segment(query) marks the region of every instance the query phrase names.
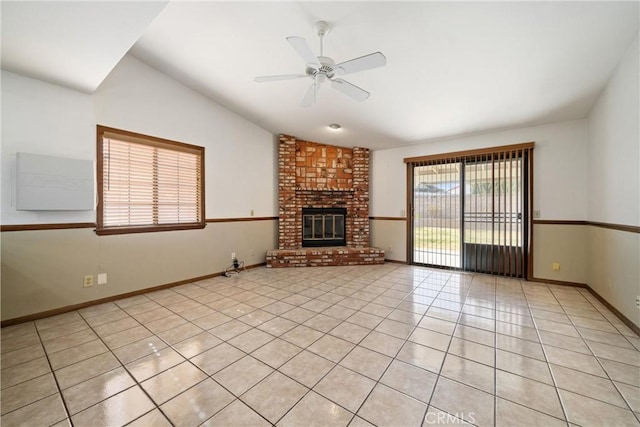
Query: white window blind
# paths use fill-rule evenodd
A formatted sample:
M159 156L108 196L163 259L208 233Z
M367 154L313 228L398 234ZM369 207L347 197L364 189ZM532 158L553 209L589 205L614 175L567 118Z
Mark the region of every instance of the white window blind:
M99 210L98 231L108 235L117 232L133 232L202 227L204 226L203 186L203 148L195 146L99 127L99 148L98 171L102 178L99 182Z

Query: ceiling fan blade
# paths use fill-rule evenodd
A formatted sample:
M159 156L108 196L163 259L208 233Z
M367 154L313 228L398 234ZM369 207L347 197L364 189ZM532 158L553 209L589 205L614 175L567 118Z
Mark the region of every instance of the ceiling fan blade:
M314 82L309 88L301 101L300 106L303 107L309 107L315 103L318 89L317 84L317 82Z
M370 95L370 93L342 79L339 78L331 80L331 86L335 89L358 101L365 101Z
M265 76L261 76L255 77L254 81L257 82L266 82L273 81L286 80L290 80L300 78L309 77L305 74L292 74L288 75L281 75Z
M337 64L334 68L335 74L342 75L370 69L386 65L386 58L381 52L376 52L374 53L357 58Z
M311 49L305 39L301 37L291 36L286 38L286 39L303 59L306 64L310 64L318 67L320 66L319 62L317 58L313 53Z

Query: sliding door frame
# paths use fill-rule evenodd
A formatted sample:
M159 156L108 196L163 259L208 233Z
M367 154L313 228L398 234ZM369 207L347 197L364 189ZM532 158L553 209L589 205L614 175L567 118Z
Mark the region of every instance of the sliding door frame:
M533 176L533 156L534 142L516 144L432 155L405 158L407 174L406 181L407 186L406 201L407 222L406 220L407 264L415 264L414 255L414 220L415 216L414 199L414 168L417 163L429 162L446 159L450 160L459 159L463 161L468 158L482 156L498 156L502 153L523 152L522 159L522 165L523 181L526 177L528 195L523 201L523 212L526 216L526 220L523 224L522 237L523 250L526 250L525 264L523 266L523 278L527 280L533 280L533 197L534 193ZM464 208L464 195L461 190L461 207ZM463 229L461 232L461 247L464 239ZM466 177L461 175L461 182L465 183ZM464 252L461 248L461 256L464 257ZM465 268L463 260L461 269ZM461 229L465 228L463 221Z

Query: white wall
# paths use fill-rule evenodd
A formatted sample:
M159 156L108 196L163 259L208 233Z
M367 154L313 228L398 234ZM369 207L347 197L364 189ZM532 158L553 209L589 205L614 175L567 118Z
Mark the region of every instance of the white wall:
M68 89L8 72L2 70L2 126L1 163L2 167L1 200L1 214L2 224L22 224L72 222L95 222L95 211L53 212L15 211L15 172L16 152L25 152L89 160L95 160L95 123L91 96Z
M637 36L614 72L588 117L588 184L589 188L588 221L640 226L640 114L639 99L640 93L639 42ZM640 293L640 234L594 227L590 227L588 238L589 253L588 260L588 285L640 328L640 310L636 309L635 299Z
M591 221L640 226L640 160L639 99L640 95L639 78L639 46L637 37L621 61L588 117L588 185L589 189L588 218Z
M541 219L558 220L586 220L587 189L585 184L587 179L586 120L576 120L567 122L475 135L466 136L385 150L380 150L372 152L371 176L371 216L401 216L406 206L406 166L402 159L409 157L414 157L535 141L534 158L534 204L533 209L541 211Z
M2 70L2 224L78 222L95 222L95 212L19 212L15 210L14 184L15 152L25 152L94 160L96 146L95 125L99 124L192 144L204 146L206 154L205 162L206 218L249 217L252 209L255 216L277 216L276 147L273 135L212 101L130 56L125 56L94 94L88 95Z

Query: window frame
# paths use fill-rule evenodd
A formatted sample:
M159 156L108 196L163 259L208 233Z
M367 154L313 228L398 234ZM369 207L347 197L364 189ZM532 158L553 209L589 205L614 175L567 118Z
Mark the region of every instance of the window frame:
M200 146L170 140L109 127L97 125L96 167L97 183L96 227L95 231L97 235L109 235L184 230L202 229L206 227L205 208L205 148ZM103 140L106 133L121 136L122 140L126 142L158 148L170 149L175 151L193 153L197 155L200 165L200 183L198 191L200 200L199 221L186 223L155 224L149 225L104 226L104 159Z

